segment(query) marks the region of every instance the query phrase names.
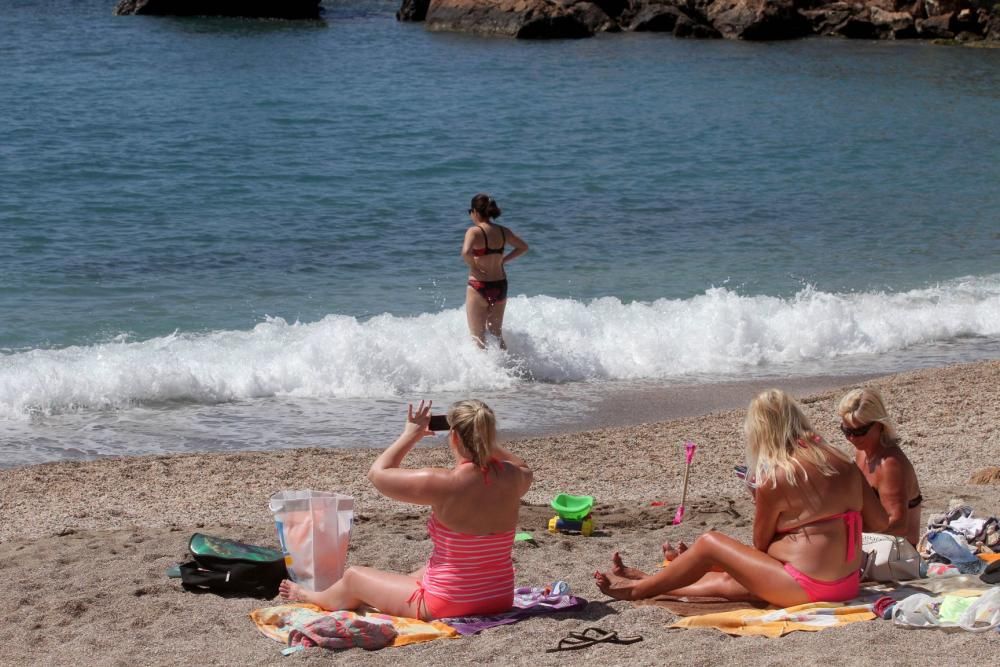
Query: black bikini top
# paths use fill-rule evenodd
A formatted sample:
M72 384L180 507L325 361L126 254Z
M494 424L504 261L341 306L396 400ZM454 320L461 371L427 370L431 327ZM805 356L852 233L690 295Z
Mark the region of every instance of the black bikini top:
M473 249L473 255L477 257L492 254L502 254L505 246L505 233L503 228L501 225L502 242L500 247L491 249L488 244L488 237L485 231L482 227L478 227L483 234L485 247L483 248Z
M915 498L911 499L908 503L908 509L914 509L922 504L923 501L922 494L918 494ZM872 489L877 498L881 498L880 497L878 490L872 487Z

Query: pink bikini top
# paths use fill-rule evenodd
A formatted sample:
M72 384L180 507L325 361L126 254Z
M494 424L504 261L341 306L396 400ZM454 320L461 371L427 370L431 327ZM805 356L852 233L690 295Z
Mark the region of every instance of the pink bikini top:
M847 541L847 545L845 561L849 561L853 559L862 537L862 517L860 511L856 510L850 510L845 512L836 514L802 523L776 532L780 534L786 534L807 526L834 520L839 519L843 519L845 525Z

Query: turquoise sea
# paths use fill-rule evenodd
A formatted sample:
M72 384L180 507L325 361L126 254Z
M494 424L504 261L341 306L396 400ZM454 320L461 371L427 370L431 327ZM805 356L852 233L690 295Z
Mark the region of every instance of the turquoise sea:
M600 395L634 388L793 375L886 372L1000 355L1000 52L917 43L811 40L777 43L680 40L652 34L605 35L582 41L529 42L435 33L393 20L396 1L330 2L324 22L114 17L113 2L6 0L0 7L0 465L150 452L383 444L397 433L407 399L478 396L496 405L503 427L526 432L565 428ZM508 353L478 351L467 338L463 308L465 271L459 253L469 200L478 190L492 193L532 252L509 266Z

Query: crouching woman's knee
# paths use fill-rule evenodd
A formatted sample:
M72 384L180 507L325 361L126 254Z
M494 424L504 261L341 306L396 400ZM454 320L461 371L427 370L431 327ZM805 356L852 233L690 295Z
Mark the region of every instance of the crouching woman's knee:
M691 548L697 548L704 551L714 551L730 539L725 534L713 530L700 535L694 542Z

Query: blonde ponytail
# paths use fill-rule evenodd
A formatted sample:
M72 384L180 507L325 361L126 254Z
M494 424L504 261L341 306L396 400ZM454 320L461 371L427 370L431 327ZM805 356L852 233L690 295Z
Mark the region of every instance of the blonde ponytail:
M496 420L493 412L484 402L474 399L455 402L449 409L447 417L450 426L458 435L463 445L468 452L471 461L480 468L485 467L491 458L496 439Z

